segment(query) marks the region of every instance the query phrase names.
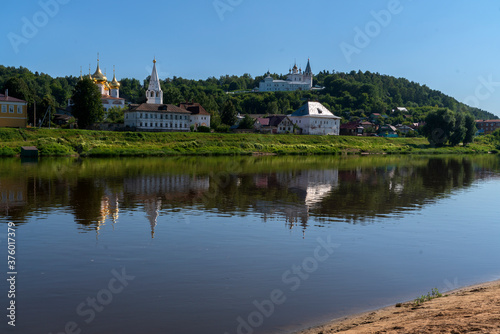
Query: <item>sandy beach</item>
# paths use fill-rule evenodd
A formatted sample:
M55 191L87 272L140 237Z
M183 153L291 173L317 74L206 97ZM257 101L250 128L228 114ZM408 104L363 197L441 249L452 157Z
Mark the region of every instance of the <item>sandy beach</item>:
M300 334L355 333L439 333L449 333L453 334L464 333L500 333L500 280L492 282L467 287L446 293L441 297L427 301L417 306L412 302L403 303L397 306L395 305L374 311L335 320L327 324L301 331Z

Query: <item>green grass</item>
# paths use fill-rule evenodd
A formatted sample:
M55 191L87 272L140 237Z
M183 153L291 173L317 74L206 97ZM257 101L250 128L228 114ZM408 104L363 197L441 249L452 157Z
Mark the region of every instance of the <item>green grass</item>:
M433 290L426 295L423 295L419 297L414 300L414 306L418 306L422 304L426 301L429 301L436 298L442 297L442 294L439 292L437 288L434 288Z
M188 155L241 155L262 154L293 155L372 154L424 154L487 153L497 149L495 142L482 139L466 147L459 146L455 147L432 148L425 138L391 138L336 136L306 136L284 135L240 134L203 133L149 133L48 129L0 129L0 156L10 156L19 154L21 146L37 146L41 156L63 156L70 155L93 156L165 156Z

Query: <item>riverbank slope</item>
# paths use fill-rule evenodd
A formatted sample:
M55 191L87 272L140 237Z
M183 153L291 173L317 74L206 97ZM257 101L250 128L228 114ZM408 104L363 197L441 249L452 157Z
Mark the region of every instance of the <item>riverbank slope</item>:
M459 289L448 293L441 297L427 301L417 306L413 302L403 303L400 307L392 306L375 311L336 320L331 323L300 332L300 334L354 333L358 334L387 333L405 333L409 334L424 333L500 333L500 280Z
M486 140L477 141L465 147L460 146L436 148L431 147L425 138L391 138L369 137L335 136L312 136L244 134L198 133L182 133L178 132L162 133L120 132L77 130L51 129L0 129L0 156L13 156L19 154L22 146L36 146L41 156L59 156L70 155L93 156L164 156L187 155L233 155L274 154L278 155L295 154L435 154L472 153L487 153L495 150L495 144Z

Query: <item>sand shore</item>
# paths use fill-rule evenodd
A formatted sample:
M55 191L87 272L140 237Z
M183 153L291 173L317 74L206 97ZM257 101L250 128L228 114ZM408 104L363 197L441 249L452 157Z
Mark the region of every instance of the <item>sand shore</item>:
M446 293L441 297L425 302L419 306L415 306L414 302L403 303L400 307L391 306L373 312L369 312L335 320L327 324L298 332L302 334L353 333L409 333L450 333L454 334L463 333L500 333L500 280L492 282L467 287Z

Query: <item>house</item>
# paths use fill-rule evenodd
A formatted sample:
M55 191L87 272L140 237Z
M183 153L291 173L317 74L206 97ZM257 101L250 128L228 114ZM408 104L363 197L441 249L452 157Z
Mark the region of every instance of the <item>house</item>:
M272 115L267 117L269 120L269 128L271 132L271 133L276 134L278 133L278 127L281 122L288 116L284 115Z
M388 137L397 137L397 128L391 125L383 125L379 127L379 133L381 136Z
M396 112L397 111L402 113L406 113L408 112L407 108L403 107L398 107L394 109L393 108L392 112Z
M415 130L411 127L407 125L403 125L399 124L395 126L398 131L406 135L407 134L410 132L414 131Z
M318 102L308 102L289 116L290 120L298 127L302 130L302 134L319 135L339 135L340 131L340 119L342 118L336 116L320 103Z
M190 118L190 126L192 125L196 130L200 126L210 127L210 121L211 115L198 103L189 103L188 102L179 104L179 107L188 111L191 113Z
M282 120L277 126L277 133L279 134L294 133L294 124L290 118L288 117L286 117L282 119Z
M500 128L500 119L496 119L492 120L476 120L476 126L477 128L480 133L489 134L493 133L496 129Z
M4 94L0 94L0 127L26 128L28 118L27 103L26 101L9 96L8 90L6 90Z
M340 125L340 135L353 136L359 136L363 135L364 130L365 129L361 126L359 121L356 121L347 123Z

